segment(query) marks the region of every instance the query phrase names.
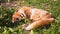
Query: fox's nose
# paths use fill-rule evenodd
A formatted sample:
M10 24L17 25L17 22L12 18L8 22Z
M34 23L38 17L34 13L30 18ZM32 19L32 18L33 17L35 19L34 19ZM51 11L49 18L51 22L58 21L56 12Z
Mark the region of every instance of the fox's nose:
M16 23L20 21L18 20L14 20L16 21L12 21L12 23Z
M14 23L14 21L11 22Z
M16 18L16 19L11 22L13 23L17 23L19 20L19 18Z

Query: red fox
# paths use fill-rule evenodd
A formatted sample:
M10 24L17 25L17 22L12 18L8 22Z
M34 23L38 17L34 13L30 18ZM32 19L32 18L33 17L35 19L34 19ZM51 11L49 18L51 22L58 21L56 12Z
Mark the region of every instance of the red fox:
M31 30L42 25L47 25L51 23L54 19L53 17L52 19L51 13L47 13L49 12L41 9L40 9L28 7L22 7L18 9L19 10L15 12L12 17L12 21L13 23L18 19L22 17L27 18L33 21L33 22L26 27L25 30Z

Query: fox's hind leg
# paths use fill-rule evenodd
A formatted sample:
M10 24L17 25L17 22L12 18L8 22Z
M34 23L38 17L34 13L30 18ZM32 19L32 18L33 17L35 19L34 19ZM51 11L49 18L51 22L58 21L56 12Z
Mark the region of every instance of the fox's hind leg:
M43 18L43 19L36 21L29 25L24 29L29 30L31 30L38 27L42 25L46 25L50 23L55 19L52 18Z

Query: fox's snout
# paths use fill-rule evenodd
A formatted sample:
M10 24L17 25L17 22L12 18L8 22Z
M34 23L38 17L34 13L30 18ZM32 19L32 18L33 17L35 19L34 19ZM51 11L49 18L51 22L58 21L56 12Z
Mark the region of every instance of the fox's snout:
M19 21L19 19L26 17L24 13L22 12L23 13L19 13L22 11L18 12L15 12L12 16L12 21L13 23Z
M20 16L21 15L17 12L15 12L12 16L12 23L13 23L19 20Z

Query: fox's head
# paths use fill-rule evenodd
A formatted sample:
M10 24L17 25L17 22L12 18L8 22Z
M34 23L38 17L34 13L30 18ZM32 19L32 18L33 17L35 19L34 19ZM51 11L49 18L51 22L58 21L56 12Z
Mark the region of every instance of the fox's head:
M25 19L26 17L26 16L25 12L27 13L29 13L25 11L28 11L29 9L29 7L22 7L18 9L19 10L15 12L12 16L12 21L13 23L18 21L19 19L24 17Z
M24 10L19 9L19 10L15 12L12 16L12 21L13 23L19 21L20 18L26 17L25 12L24 14Z

